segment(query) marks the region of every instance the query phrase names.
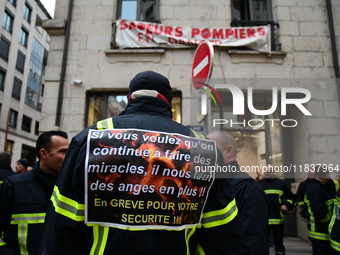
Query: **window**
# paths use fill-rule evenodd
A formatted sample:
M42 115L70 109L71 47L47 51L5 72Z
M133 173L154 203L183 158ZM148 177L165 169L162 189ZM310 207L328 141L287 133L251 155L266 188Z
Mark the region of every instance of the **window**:
M25 56L22 52L19 51L17 56L16 69L22 73L24 72Z
M13 24L14 18L14 16L10 11L6 10L5 11L3 19L3 23L2 25L8 32L12 33Z
M87 120L86 125L89 126L103 119L110 117L118 116L120 112L124 110L127 104L127 93L121 92L123 93L105 93L105 94L98 92L99 93L94 93L88 96L87 101ZM175 93L172 101L172 117L174 121L181 123L181 95Z
M26 94L25 103L26 104L39 111L41 110L41 105L39 102L40 93L42 93L41 88L42 75L43 63L47 52L41 44L34 37L33 40L32 51L31 53L29 67L29 72L27 86Z
M7 141L7 147L6 151L10 153L12 155L13 155L14 141L8 140Z
M16 0L9 0L10 3L14 6L16 6Z
M18 112L11 109L10 110L10 115L9 126L15 128L17 127L17 124Z
M0 67L0 90L3 91L4 89L4 85L5 81L6 71Z
M22 130L30 133L31 131L31 127L32 119L27 116L23 115L22 126L21 128Z
M23 16L25 20L27 20L29 23L31 20L32 7L26 2L24 8Z
M22 81L15 77L14 80L14 82L12 92L12 97L16 99L20 100L20 96L21 92Z
M242 20L263 21L267 21L272 20L271 1L272 0L234 0L232 1L233 5L233 20Z
M35 135L39 136L39 123L37 120L35 123L35 132L34 130Z
M118 17L123 19L136 20L155 22L159 22L159 0L120 0L118 3Z
M0 47L0 57L7 61L8 61L9 51L10 47L10 43L5 37L1 36Z
M235 27L238 26L262 26L266 25L271 24L271 50L281 50L281 45L278 40L278 30L279 24L274 22L273 17L272 8L273 10L272 4L272 0L232 0L232 19L231 26Z
M21 29L19 41L21 45L22 44L25 47L27 47L28 35L28 30L26 28L22 27Z

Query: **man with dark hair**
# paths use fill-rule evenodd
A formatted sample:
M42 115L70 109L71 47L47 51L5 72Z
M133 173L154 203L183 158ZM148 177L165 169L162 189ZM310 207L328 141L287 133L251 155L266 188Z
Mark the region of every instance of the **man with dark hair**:
M172 100L171 87L168 79L161 74L151 71L145 71L136 75L130 82L127 108L118 116L100 121L81 132L73 138L63 166L52 195L53 208L47 212L45 235L47 239L42 254L55 255L112 254L120 255L131 254L147 255L151 254L174 255L195 254L196 250L200 254L239 254L241 244L239 222L236 205L232 189L227 179L214 179L212 174L190 172L191 146L191 141L214 145L203 137L196 139L190 129L172 120L171 104ZM209 156L216 154L216 149L212 146L211 155L203 151L198 161L208 164L216 161Z
M328 190L326 184L331 181L330 179L328 170L320 165L317 166L314 173L314 177L308 185L305 192L304 202L306 207L305 211L307 212L307 218L308 234L309 238L312 243L313 255L327 255L331 253L330 239L328 229L329 224L332 213L332 204L335 197L335 190Z
M4 152L0 152L0 185L6 177L13 175L17 174L12 170L11 165L11 161L12 159L11 154L6 151L2 151Z
M231 183L234 189L236 202L241 220L242 232L243 232L242 241L242 252L239 254L246 255L268 255L269 251L268 206L264 191L258 183L246 173L241 171L236 159L237 153L237 142L233 136L228 131L213 131L207 135L207 138L215 140L217 146L223 154L224 162L225 166L236 170L230 171L229 175Z
M16 164L15 168L17 173L20 174L28 171L27 166L28 168L28 161L25 159L19 159L16 163Z
M39 160L35 165L32 170L25 173L9 177L1 184L0 194L0 254L23 254L38 255L42 237L44 219L58 172L59 172L69 145L67 133L60 131L49 131L40 135L37 141L36 149Z

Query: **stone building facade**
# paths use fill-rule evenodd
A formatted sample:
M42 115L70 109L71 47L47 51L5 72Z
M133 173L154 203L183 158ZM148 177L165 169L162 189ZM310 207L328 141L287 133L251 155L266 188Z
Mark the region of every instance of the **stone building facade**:
M294 192L300 182L308 176L304 170L314 164L326 164L335 170L340 164L340 118L339 85L336 81L337 73L334 67L334 54L339 55L334 46L340 47L340 2L332 0L330 9L324 0L250 0L243 4L237 0L217 1L166 0L162 1L131 1L138 4L129 8L135 9L138 15L134 18L124 12L128 1L104 0L97 1L83 0L57 0L54 19L45 21L43 25L51 37L49 57L46 70L45 89L40 130L60 129L67 132L71 137L98 120L118 113L126 104L124 97L127 93L129 82L136 73L146 70L153 70L168 77L175 93L174 118L185 125L197 127L205 133L218 129L227 129L237 136L240 148L238 159L242 164L262 166L271 163L277 166L289 166L296 170L291 176L283 172L278 173L280 177L287 179ZM225 28L245 26L250 27L270 24L271 35L270 39L271 51L266 53L253 50L246 47L214 47L213 69L209 84L217 89L224 102L221 108L208 97L207 114L200 114L201 95L192 90L191 77L192 62L196 46L184 48L172 48L161 45L153 48L122 48L117 45L116 34L117 29L116 22L119 18L152 22L168 26L185 26L199 28ZM269 115L244 114L241 118L232 114L232 104L230 91L216 84L234 84L245 93L250 86L253 90L254 98L254 107L258 109L269 109L274 100L272 93L274 87L278 87L278 98L282 93L282 89L302 88L308 90L311 96L302 106L312 114L307 116L299 107L287 106L287 112L283 116L279 98L277 110ZM302 237L306 237L305 223L297 217L289 216L287 222L298 227L294 230L288 230ZM239 122L235 125L214 125L216 119ZM334 29L333 48L328 9L332 13ZM293 127L286 127L281 121L285 119L294 120L297 125ZM306 94L292 93L293 98L306 97ZM251 121L251 126L242 126L243 121ZM267 119L276 119L272 123Z

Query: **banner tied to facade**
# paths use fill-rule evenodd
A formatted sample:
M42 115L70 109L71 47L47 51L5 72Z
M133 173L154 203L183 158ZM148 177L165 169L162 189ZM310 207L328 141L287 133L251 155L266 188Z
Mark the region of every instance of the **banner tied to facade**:
M85 166L85 223L92 223L121 228L152 229L183 229L200 223L201 217L210 188L215 178L213 173L194 170L215 166L217 153L214 141L192 138L184 135L133 129L109 129L105 130L90 130L88 136L87 150Z
M197 28L185 26L167 26L163 24L129 20L116 20L116 44L122 48L177 48L182 48L196 46L202 41L209 40L214 46L227 47L233 47L246 46L252 49L262 52L270 52L270 26L240 27L204 28Z

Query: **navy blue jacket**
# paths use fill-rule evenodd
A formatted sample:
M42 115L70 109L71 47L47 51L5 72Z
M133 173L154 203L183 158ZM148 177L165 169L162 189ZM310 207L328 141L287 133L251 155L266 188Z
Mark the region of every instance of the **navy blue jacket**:
M0 241L0 254L12 255L25 254L25 250L31 255L39 255L39 249L41 242L43 230L43 225L47 209L56 179L56 175L51 173L46 172L40 169L37 162L33 169L27 172L9 177L2 183L0 191L0 231L3 235Z
M332 212L332 208L333 200L335 197L335 190L331 190L331 192L328 190L326 185L316 179L312 179L310 183L309 183L305 192L305 196L304 201L306 209L307 214L307 218L308 234L310 238L320 240L328 241L329 239L328 227L330 220ZM328 185L332 187L332 184L328 184ZM333 182L331 179L329 182Z
M294 209L295 205L294 204L294 195L283 180L278 178L271 179L269 178L265 178L258 181L258 183L262 187L266 194L269 208L269 224L271 225L284 224L284 216L280 209L281 205L286 205L290 211Z
M16 175L16 174L12 169L10 166L6 165L0 165L0 183L7 177L9 176Z
M206 254L239 254L241 245L239 222L238 217L232 217L231 221L219 226L208 228L191 228L184 230L132 230L96 225L90 226L84 223L84 206L84 168L86 152L87 137L89 129L98 129L97 124L95 124L76 135L72 140L66 156L53 193L54 207L48 211L46 222L46 244L42 250L42 254L54 255L78 255L89 254L91 250L102 249L103 254L140 254L151 255L194 254L199 242ZM114 129L127 128L176 133L190 136L190 129L172 120L170 105L160 99L151 97L139 97L129 102L125 111L119 116L113 118ZM235 202L231 185L227 179L215 180L210 190L208 199L205 207L205 211L223 210L229 203ZM67 211L70 206L64 207L66 201L74 210ZM104 242L101 233L105 236Z
M260 185L246 173L240 171L238 163L235 161L228 163L238 171L230 174L230 182L234 189L236 202L239 212L243 231L242 242L242 252L239 254L246 255L269 255L269 238L268 223L269 215L268 206L266 196Z

